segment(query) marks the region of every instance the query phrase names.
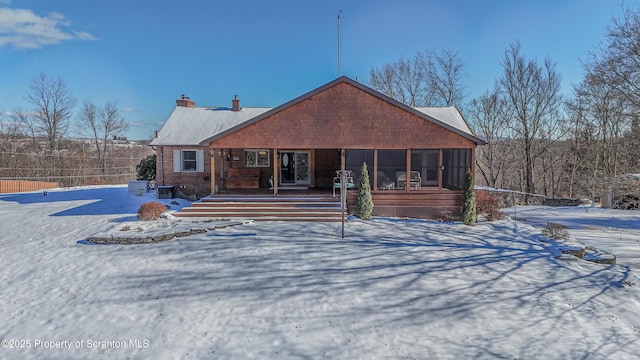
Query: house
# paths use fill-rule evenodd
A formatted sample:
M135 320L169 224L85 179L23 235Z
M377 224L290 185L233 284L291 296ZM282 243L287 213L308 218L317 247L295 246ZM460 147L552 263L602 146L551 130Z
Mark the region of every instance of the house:
M466 169L475 170L475 148L485 142L474 135L455 107L415 108L403 104L347 77L343 76L274 108L241 108L239 99L235 98L231 107L196 107L194 102L185 97L178 99L176 107L151 143L157 151L157 185L173 185L199 197L231 190L258 189L275 194L291 189L332 189L338 169L349 170L354 183L358 185L363 162L368 164L375 215L393 216L434 217L459 213ZM352 205L355 201L356 191L351 190L347 202Z
M218 134L261 114L271 109L269 108L248 108L240 109L239 100L235 99L232 107L197 107L195 102L183 95L180 99L176 100L177 105L149 145L156 149L156 185L172 185L189 195L195 195L199 198L211 194L211 161L212 157L207 143L202 143L212 135ZM230 158L230 152L226 152L225 157ZM218 167L222 166L223 162L219 160Z

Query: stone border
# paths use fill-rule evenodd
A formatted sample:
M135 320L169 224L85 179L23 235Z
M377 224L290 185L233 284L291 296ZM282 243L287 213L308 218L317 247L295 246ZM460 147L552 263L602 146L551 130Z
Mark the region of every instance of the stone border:
M107 237L91 236L86 241L92 244L101 245L114 245L112 244L122 245L145 244L162 242L171 240L177 237L184 237L207 232L207 229L197 228L188 230L156 235L155 236L139 237L129 237L111 236Z
M570 255L576 258L587 261L600 264L611 265L616 265L616 257L615 255L583 244L578 242L578 246L573 245L569 245L559 242L560 246L558 247L562 254Z
M214 226L206 229L202 228L194 228L184 231L179 231L151 236L141 237L136 237L112 236L114 235L106 236L92 236L87 238L86 240L80 241L78 243L97 245L123 245L146 244L158 243L171 240L180 237L184 237L224 228L252 223L254 221L240 221L238 222L233 222Z

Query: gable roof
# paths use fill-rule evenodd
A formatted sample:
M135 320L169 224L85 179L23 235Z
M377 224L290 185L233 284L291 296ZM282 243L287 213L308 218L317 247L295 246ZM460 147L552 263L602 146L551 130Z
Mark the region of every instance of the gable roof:
M221 133L233 127L259 115L271 109L269 108L241 108L240 111L233 111L227 107L190 107L176 106L159 131L157 137L152 140L150 146L198 146L206 139L212 135Z
M158 136L151 141L150 146L205 146L214 141L282 111L330 88L342 83L347 83L371 95L435 124L443 127L480 145L484 145L485 141L475 136L462 116L455 107L433 107L413 108L376 91L345 76L343 76L274 108L242 108L236 112L227 107L176 107L158 132Z
M443 107L413 108L349 78L344 75L334 80L313 90L294 99L235 126L219 133L213 135L202 142L201 145L205 145L257 122L295 105L341 83L347 83L371 95L396 106L419 117L443 127L480 145L487 144L484 140L474 135L463 117L455 107Z
M442 122L444 127L456 129L467 134L474 135L468 124L455 106L448 106L446 107L429 107L413 108L416 110L423 113L429 117L432 122ZM484 144L484 140L483 142L480 144Z

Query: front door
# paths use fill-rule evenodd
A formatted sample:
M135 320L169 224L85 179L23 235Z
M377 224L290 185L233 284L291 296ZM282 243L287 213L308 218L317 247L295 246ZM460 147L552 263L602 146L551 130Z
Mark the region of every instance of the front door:
M310 185L310 169L309 165L310 153L307 151L291 151L289 152L281 152L280 155L280 180L282 185Z

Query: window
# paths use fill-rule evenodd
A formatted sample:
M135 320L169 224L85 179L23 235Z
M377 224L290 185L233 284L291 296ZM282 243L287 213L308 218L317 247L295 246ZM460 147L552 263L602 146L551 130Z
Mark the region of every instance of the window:
M184 172L204 172L204 150L183 149L185 150L173 150L173 169L175 173Z
M184 150L186 151L182 151L182 171L196 171L197 165L196 167L197 162L196 157L196 151L194 150Z
M270 162L269 151L262 149L245 149L244 151L245 167L270 167Z
M370 186L373 188L373 180L374 150L348 149L345 152L345 170L351 170L354 177L354 183L356 187L359 187L361 176L362 164L366 162L368 170Z
M403 173L406 177L407 162L406 164L406 150L378 150L377 186L378 189L387 190L404 190L404 186L401 184Z
M438 186L439 163L439 149L411 149L411 171L417 171L420 173L421 183L422 186Z
M443 175L443 187L449 189L458 190L464 188L464 182L466 170L471 167L471 149L443 149L443 164L444 168Z

